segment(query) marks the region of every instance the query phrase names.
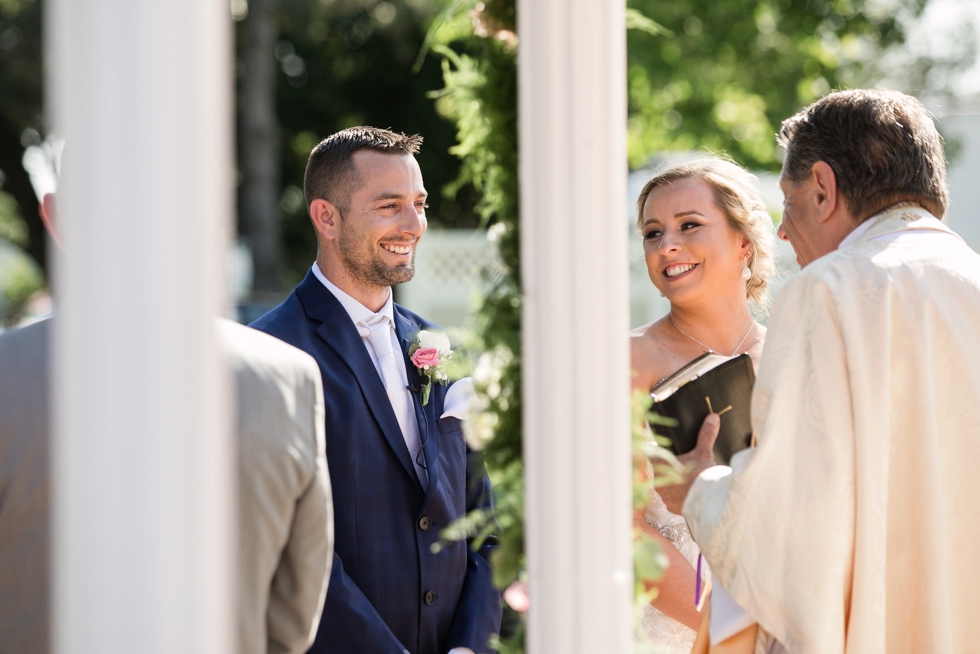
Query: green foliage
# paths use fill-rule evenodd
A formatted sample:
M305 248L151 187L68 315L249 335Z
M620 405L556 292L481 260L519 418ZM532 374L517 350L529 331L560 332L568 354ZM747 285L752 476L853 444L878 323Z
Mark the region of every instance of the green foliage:
M912 15L920 12L926 0L896 0L894 8L873 0L729 0L722 3L712 0L628 0L629 7L670 31L656 36L635 30L628 35L629 157L632 167L643 166L657 151L705 149L728 152L735 160L754 169L774 169L779 167L774 137L781 121L829 90L862 84L862 67L884 49L904 40L902 28L895 18L901 9Z
M5 240L20 247L25 247L27 240L27 229L20 215L19 209L16 200L8 193L0 191L0 240Z
M517 579L524 566L524 495L521 438L521 290L520 285L517 158L517 86L514 0L502 0L480 3L475 0L456 0L434 21L426 43L441 59L444 88L431 94L440 113L456 125L456 143L450 151L462 161L458 178L443 188L446 197L453 198L463 189L470 186L480 194L476 209L481 225L491 226L503 271L485 271L486 290L477 312L477 335L483 353L476 365L475 378L483 412L478 428L490 432L483 454L494 487L495 509L493 516L503 530L498 534L499 544L492 556L496 586L504 589ZM499 650L502 654L523 652L523 620L506 606ZM485 515L470 516L461 526L466 535L486 534L497 526Z
M0 191L0 327L15 325L22 318L28 301L35 293L44 288L44 279L42 271L35 261L21 249L27 244L28 236L27 228L19 213L18 203L10 194Z
M483 452L494 488L495 513L474 512L442 534L447 538L486 537L500 525L499 544L493 555L496 585L503 589L518 579L524 567L524 493L521 437L521 303L517 171L517 70L513 34L515 9L512 0L484 3L456 0L434 21L425 45L442 58L444 88L429 95L435 99L438 111L456 124L456 144L450 151L462 160L459 177L443 189L449 198L469 184L480 193L476 210L496 242L504 273L495 275L487 270L487 287L477 315L478 346L484 351L476 365L475 377L483 411L476 428L489 432L478 439L487 443ZM666 558L656 542L638 531L635 561L638 597L649 597L641 581L659 579L666 568ZM523 652L523 621L507 608L499 648L502 653ZM645 461L652 433L638 427L634 435L637 457ZM631 26L655 34L668 33L652 21L630 11ZM635 486L638 506L645 504L650 481L644 464ZM634 424L641 425L648 407L639 396ZM665 467L676 474L676 467Z
M319 140L343 128L363 124L423 135L425 140L418 158L429 192L437 190L458 176L460 161L447 151L453 144L453 125L439 114L425 93L442 85L438 59L430 57L412 72L426 33L426 25L444 4L441 0L284 0L278 15L280 38L275 55L278 68L277 107L281 148L281 208L283 224L284 282L287 288L298 282L308 269L316 244L302 195L304 169L311 149ZM450 227L474 227L479 221L473 209L478 195L472 187L465 187L451 200L432 192L428 214L430 225ZM247 18L236 26L239 48L243 48ZM245 70L239 66L239 81Z
M29 301L36 293L44 289L43 275L38 265L19 248L0 238L0 328L15 326L26 316Z
M0 237L14 241L42 268L46 263L46 244L45 231L37 212L38 202L30 183L29 177L21 164L25 147L40 140L45 131L42 113L42 94L43 80L40 0L0 0L0 121L0 189L5 195L0 212L9 212L11 198L15 204L19 215L16 238L0 233ZM0 230L9 229L11 224L7 222Z
M0 265L0 285L5 299L12 308L8 317L17 318L29 298L35 293L43 288L43 277L39 268L35 262L24 254L21 250L10 248L8 252L4 252L3 256L5 260Z
M673 420L649 411L652 401L650 394L634 389L631 400L632 413L633 491L633 506L635 515L641 516L650 499L650 492L654 487L676 483L682 480L683 466L666 447L670 441L651 430L657 425L676 424ZM639 528L634 528L634 591L638 608L649 603L657 596L657 587L650 584L659 580L667 570L668 560L658 543L648 534Z
M9 19L16 18L24 9L26 5L32 4L32 0L0 0L0 17Z
M656 597L655 588L653 593L640 588L643 581L658 581L664 574L668 566L668 560L665 554L656 541L641 532L634 544L634 575L637 588L635 592L637 596L650 601Z
M674 37L674 33L655 22L634 8L627 8L625 12L626 29L634 29L642 31L654 36L661 36Z
M649 458L654 455L657 445L653 440L653 433L648 427L648 418L651 399L648 394L636 389L632 395L631 408L633 467L633 505L634 515L642 515L649 501L649 493L653 486L653 479L649 473ZM668 566L668 560L657 542L651 536L641 529L634 527L634 594L640 605L648 603L656 597L657 593L656 587L648 584L660 580Z

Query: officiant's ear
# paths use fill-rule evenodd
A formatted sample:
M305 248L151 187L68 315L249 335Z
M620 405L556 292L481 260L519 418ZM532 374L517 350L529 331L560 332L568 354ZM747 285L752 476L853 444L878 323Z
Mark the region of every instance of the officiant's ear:
M837 209L840 201L836 180L836 176L832 167L824 161L816 161L811 168L811 196L810 200L814 205L816 222L823 223L830 219Z
M317 198L312 201L309 206L309 214L314 227L318 235L318 241L321 236L327 240L335 240L338 235L338 225L342 218L341 213L337 207L328 201L323 199Z

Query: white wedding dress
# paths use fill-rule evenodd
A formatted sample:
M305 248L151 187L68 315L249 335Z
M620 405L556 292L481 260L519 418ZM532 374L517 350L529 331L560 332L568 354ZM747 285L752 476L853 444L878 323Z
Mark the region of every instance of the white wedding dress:
M641 624L644 636L654 644L653 652L667 654L689 654L696 639L696 632L650 605L644 606ZM685 519L681 516L670 512L657 492L651 488L650 493L650 502L645 512L645 520L667 539L690 563L696 570L699 548L693 540ZM706 561L702 560L702 589L710 575ZM694 589L691 588L691 602L694 602Z

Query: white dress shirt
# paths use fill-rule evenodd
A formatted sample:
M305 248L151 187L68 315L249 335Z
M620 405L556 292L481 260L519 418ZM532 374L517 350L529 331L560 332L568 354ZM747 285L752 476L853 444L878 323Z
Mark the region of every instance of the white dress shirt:
M389 296L384 306L376 314L327 279L315 262L312 267L312 272L323 285L332 293L345 309L355 325L365 324L377 315L383 315L390 319L392 327L390 333L393 350L397 352L403 352L394 327L393 298L389 288ZM380 377L382 373L378 356L368 339L362 339ZM396 357L397 362L404 386L408 385L407 372L404 357Z
M414 408L414 398L409 390L405 358L394 327L394 318L392 294L389 288L389 296L384 306L376 313L372 311L328 280L323 274L315 262L312 267L312 272L323 285L332 293L345 309L355 326L366 326L380 316L386 317L393 351L397 354L394 358L400 379L398 386L405 395L406 406ZM423 458L420 454L421 444L418 423L414 411L410 411L402 426L403 434L411 459L423 486L427 486L427 474L422 464ZM369 338L362 336L362 340L380 378L385 380L379 356Z
M351 296L340 289L326 278L315 262L311 268L315 276L341 303L355 324L366 321L379 314L388 316L394 323L393 308L393 301L391 292L385 306L376 314L365 307ZM440 417L455 417L464 421L467 417L467 413L475 395L473 378L465 377L454 382L448 390L444 402L444 410ZM363 341L380 376L382 373L377 354L367 338ZM408 385L406 365L403 357L396 357L404 385ZM392 328L391 337L394 351L401 351L396 332Z

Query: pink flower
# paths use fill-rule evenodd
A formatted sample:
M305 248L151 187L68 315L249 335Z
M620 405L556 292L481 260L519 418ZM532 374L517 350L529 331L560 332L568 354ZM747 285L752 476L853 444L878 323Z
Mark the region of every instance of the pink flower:
M515 581L503 592L503 598L514 611L521 613L525 612L529 609L530 603L525 582L519 581Z
M417 367L422 369L428 366L438 366L440 363L439 351L435 348L419 348L411 356L412 363Z

